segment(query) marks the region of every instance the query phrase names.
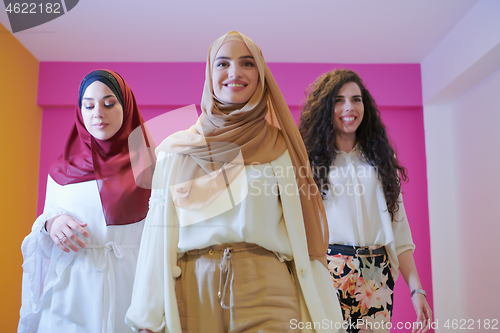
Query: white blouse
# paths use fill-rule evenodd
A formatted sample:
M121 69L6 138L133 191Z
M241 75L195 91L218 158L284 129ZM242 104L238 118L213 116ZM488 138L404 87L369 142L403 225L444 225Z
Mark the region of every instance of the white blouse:
M381 182L378 178L377 169L366 161L357 145L350 153L338 151L334 162L330 168L329 175L330 184L327 197L324 202L329 228L329 243L360 246L380 245L386 247L393 271L394 279L397 279L399 272L399 264L397 256L407 250L414 250L415 246L413 242L401 195L399 197L399 209L394 215L395 222L392 222L387 206Z
M209 246L230 243L243 242L256 244L276 253L281 260L291 260L292 253L285 226L281 203L279 199L278 182L270 162L258 165L247 165L231 184L230 195L226 192L220 195L208 205L198 210L190 210L176 207L180 225L178 251L180 253L195 249L202 249ZM202 218L208 215L214 215L209 218ZM233 196L232 204L229 196ZM213 211L219 214L209 213Z

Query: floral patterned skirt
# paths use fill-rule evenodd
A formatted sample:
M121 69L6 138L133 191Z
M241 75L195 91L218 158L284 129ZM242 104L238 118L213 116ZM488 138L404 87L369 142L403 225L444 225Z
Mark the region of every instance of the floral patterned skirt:
M368 328L372 326L383 327L380 323L385 323L390 322L392 314L393 304L393 295L394 283L392 271L387 255L365 256L358 256L344 255L340 253L334 253L329 249L327 256L328 268L341 305L344 319L349 325L348 333L358 333L359 329L355 328L357 323L364 323ZM369 247L373 249L379 248L379 246Z

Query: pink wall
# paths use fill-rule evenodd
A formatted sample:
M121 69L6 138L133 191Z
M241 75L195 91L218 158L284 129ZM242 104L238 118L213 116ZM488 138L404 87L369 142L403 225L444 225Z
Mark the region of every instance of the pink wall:
M415 259L423 285L428 293L428 300L432 307L432 295L426 165L420 69L419 64L307 64L275 63L269 65L297 122L300 114L305 88L324 72L338 68L350 68L360 75L377 102L391 139L397 149L398 156L409 172L410 182L403 185L405 206L412 229L413 238L416 245ZM45 193L45 185L49 166L61 153L70 128L73 122L79 84L82 78L92 70L102 68L114 70L124 77L133 90L144 117L147 120L174 109L191 104L199 105L204 81L205 63L78 63L40 62L38 103L43 109L43 115L40 154L38 213L42 212ZM402 277L396 285L393 323L415 321L415 315L409 296L409 291Z

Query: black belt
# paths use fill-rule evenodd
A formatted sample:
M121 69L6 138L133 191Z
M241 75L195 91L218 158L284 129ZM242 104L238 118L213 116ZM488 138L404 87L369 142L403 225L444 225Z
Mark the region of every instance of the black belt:
M329 244L328 255L332 255L339 254L351 256L372 256L387 255L386 250L384 246L381 246L375 249L370 249L369 247L355 246L333 244Z

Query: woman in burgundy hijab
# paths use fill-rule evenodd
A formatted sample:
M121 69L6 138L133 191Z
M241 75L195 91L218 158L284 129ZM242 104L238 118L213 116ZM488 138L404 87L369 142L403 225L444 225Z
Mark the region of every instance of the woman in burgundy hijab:
M81 83L75 123L68 138L63 153L55 163L50 167L44 211L36 220L30 233L22 243L22 252L24 257L22 303L18 332L126 332L131 330L124 322L125 313L129 305L143 225L148 209L152 171L154 164L154 143L148 133L132 92L121 76L114 72L105 70L97 70L88 74Z

